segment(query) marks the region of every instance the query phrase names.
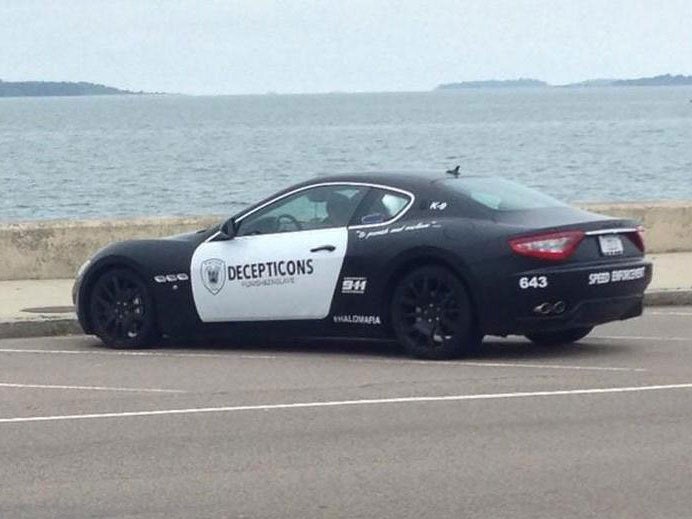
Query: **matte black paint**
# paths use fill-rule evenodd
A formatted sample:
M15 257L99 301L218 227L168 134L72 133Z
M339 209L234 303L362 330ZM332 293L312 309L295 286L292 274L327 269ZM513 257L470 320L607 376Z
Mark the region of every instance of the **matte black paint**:
M600 257L595 237L587 237L568 261L557 263L537 260L515 255L507 244L510 237L567 229L591 230L635 227L637 222L604 216L569 207L563 207L528 211L496 212L458 194L444 190L438 173L377 173L322 177L290 187L238 214L236 218L279 195L303 186L325 182L367 182L406 190L415 194L416 202L403 218L391 225L367 229L350 229L347 253L332 301L330 315L325 320L260 323L202 323L195 309L190 281L156 283L153 276L189 272L191 257L199 244L216 234L219 226L204 231L155 240L134 240L112 244L97 253L85 273L75 282L74 297L80 322L86 334L92 332L86 303L92 283L105 269L124 265L138 273L152 290L160 331L169 336L223 335L258 332L299 336L348 336L382 338L392 337L389 322L389 298L398 279L411 269L424 264L439 263L453 270L464 282L474 305L478 328L483 334L503 335L599 324L640 315L644 290L651 280L651 265L635 245L627 240L624 255L616 258ZM594 287L588 286L588 273L606 268L632 268L645 266L646 277L638 281ZM566 301L567 311L559 317L538 317L531 310L542 301ZM520 291L518 281L521 276L547 275L551 282L547 289ZM375 315L381 317L382 325L334 323L334 315ZM341 294L343 277L364 277L368 279L365 294ZM390 232L397 227L428 224L425 229ZM386 235L362 237L362 232L389 230ZM448 203L444 211L429 208L434 201Z

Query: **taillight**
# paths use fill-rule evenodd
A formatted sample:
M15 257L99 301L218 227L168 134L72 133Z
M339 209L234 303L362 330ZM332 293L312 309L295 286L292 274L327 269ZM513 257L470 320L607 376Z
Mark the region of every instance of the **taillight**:
M558 261L564 260L570 257L585 236L584 231L565 231L559 232L535 235L517 238L509 240L509 244L513 251L518 254L539 259Z
M644 238L645 228L642 226L638 226L636 232L629 233L628 235L637 248L643 253L645 252L645 245Z

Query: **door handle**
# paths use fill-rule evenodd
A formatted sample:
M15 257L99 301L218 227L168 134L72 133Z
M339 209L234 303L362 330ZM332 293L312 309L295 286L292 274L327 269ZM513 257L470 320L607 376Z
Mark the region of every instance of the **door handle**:
M325 245L317 247L311 249L309 252L314 253L322 251L333 252L336 248L335 246L331 245Z

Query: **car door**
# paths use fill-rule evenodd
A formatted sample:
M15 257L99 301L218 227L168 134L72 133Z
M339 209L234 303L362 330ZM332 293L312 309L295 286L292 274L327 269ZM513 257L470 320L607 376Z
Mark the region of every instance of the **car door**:
M328 315L346 253L348 242L347 224L369 188L365 186L334 184L309 187L287 194L238 218L238 234L231 240L212 239L200 245L193 255L191 267L192 290L197 311L203 322L264 321L323 319Z

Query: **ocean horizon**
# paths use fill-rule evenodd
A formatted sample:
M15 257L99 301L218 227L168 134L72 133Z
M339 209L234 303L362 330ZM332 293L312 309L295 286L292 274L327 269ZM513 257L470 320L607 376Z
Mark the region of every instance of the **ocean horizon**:
M396 93L356 93L202 96L166 95L29 98L0 98L0 173L4 194L0 208L0 221L231 214L281 188L312 177L345 172L438 170L440 174L459 163L462 174L503 176L536 188L567 201L614 202L692 199L692 87L591 87L563 89L500 89Z

